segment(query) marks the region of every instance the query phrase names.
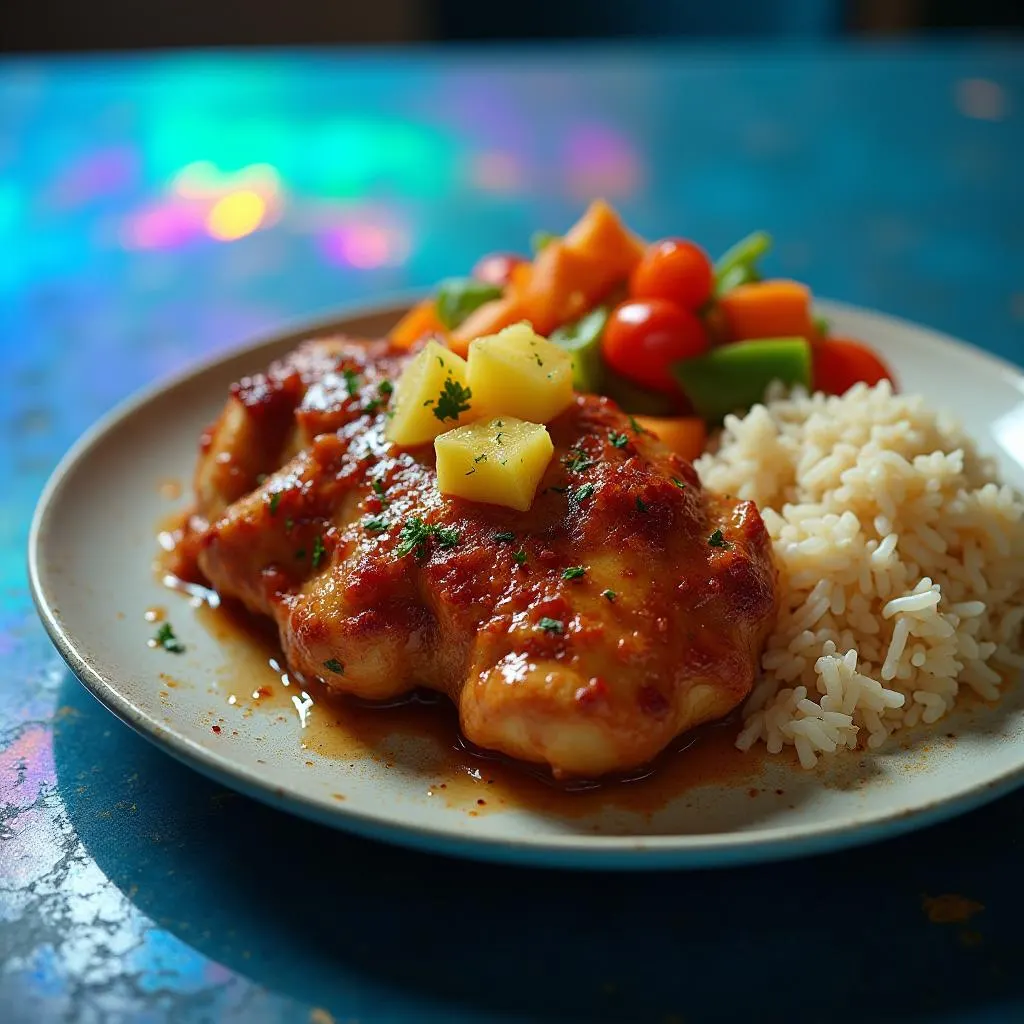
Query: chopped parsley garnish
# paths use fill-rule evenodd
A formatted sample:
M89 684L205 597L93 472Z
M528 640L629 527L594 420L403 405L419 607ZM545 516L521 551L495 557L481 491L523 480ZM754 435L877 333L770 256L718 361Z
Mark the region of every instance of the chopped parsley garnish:
M363 411L370 414L376 413L381 406L381 402L380 399L374 398L366 402L363 407Z
M364 526L368 531L377 533L385 531L388 527L387 521L382 517L371 517L364 521Z
M475 468L471 468L467 471L466 471L464 475L467 476L475 474L477 470Z
M153 639L156 646L161 647L168 652L177 654L184 653L186 649L184 644L176 637L173 628L169 622L164 622L159 627Z
M276 512L281 500L281 492L275 492L270 495L269 504L269 512L272 517Z
M390 380L384 378L378 385L378 391L380 395L385 397L389 396L393 393L394 387Z
M726 549L730 548L732 545L726 540L725 540L721 529L716 529L710 536L708 539L708 545L712 547Z
M359 387L360 375L359 373L350 369L344 369L342 372L345 382L346 389L349 396L355 395Z
M605 598L610 602L614 603L617 596L615 591L608 588L601 592L601 596Z
M404 557L412 553L418 558L425 557L428 541L433 537L441 547L450 549L458 545L460 538L459 531L427 523L420 517L414 517L403 525L399 535L398 557Z
M624 448L628 443L628 436L624 433L617 432L613 430L609 432L609 440L613 447L620 449Z
M649 507L638 495L635 500L635 503L637 511L644 513L648 511Z
M596 464L596 461L580 449L574 448L563 458L563 462L569 472L581 473Z
M381 480L378 479L374 479L371 484L373 492L380 500L383 505L388 504L385 496L386 490Z
M671 481L678 489L682 490L686 489L686 483L676 477L670 477Z
M474 458L474 463L479 463L487 460L487 453L482 453Z
M452 378L447 378L445 382L441 393L433 410L435 417L443 421L447 419L458 420L461 413L470 409L469 400L472 396L471 390L462 386Z
M584 576L586 572L586 567L581 565L579 566L572 566L568 567L562 572L562 580L573 580L578 579Z
M326 549L320 534L314 538L312 550L311 562L314 569L318 567L325 556Z
M515 540L515 533L510 531L505 532L500 532L495 534L495 540L502 542L511 542Z
M337 674L344 674L344 666L337 658L331 658L323 661L323 666L331 672Z
M569 492L569 498L577 503L581 503L593 495L595 488L593 484L584 484L575 491Z
M634 416L630 416L628 417L630 425L634 432L638 434L651 433L648 430L640 425Z
M527 555L524 549L521 548L513 554L513 559L517 565L524 565L527 559Z
M560 634L564 633L564 623L560 620L554 619L545 616L540 619L537 627L546 632L556 634Z

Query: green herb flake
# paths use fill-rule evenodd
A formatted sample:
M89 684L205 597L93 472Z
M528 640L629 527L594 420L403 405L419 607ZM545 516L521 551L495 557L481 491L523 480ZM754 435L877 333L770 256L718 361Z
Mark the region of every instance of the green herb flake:
M563 458L563 462L567 470L574 473L582 473L596 464L596 460L592 458L585 452L578 448L574 448Z
M372 517L364 520L364 526L368 531L376 533L383 532L388 529L388 522L382 517Z
M313 543L311 561L312 567L315 569L320 565L326 553L326 549L321 536L317 535L314 539Z
M460 415L470 408L469 400L472 396L471 390L461 385L450 376L445 382L441 393L433 410L435 417L442 421L449 419L457 421Z
M345 382L346 389L349 396L354 396L358 390L360 379L360 374L350 369L346 369L342 371Z
M494 539L500 542L511 542L515 540L515 533L510 531L505 532L500 532L495 534Z
M671 477L671 483L681 490L685 490L687 486L685 482L676 477Z
M457 546L460 541L460 535L458 531L450 528L434 528L433 533L441 547L447 549L451 549Z
M386 490L383 483L380 479L374 479L371 484L374 494L380 499L381 503L385 505L388 503L386 497Z
M708 546L716 548L727 549L732 547L731 543L725 540L721 529L716 529L708 539Z
M269 512L271 516L275 515L281 500L281 492L275 492L269 496Z
M564 623L560 620L550 618L545 616L540 619L538 623L538 628L546 632L560 635L564 633Z
M649 510L649 507L638 495L635 500L636 508L638 512L645 513Z
M601 596L607 599L609 602L614 603L616 599L617 595L615 591L609 588L607 588L601 592Z
M579 504L582 503L593 495L595 488L593 484L584 484L575 491L569 491L569 499Z
M586 566L572 566L568 567L562 572L562 580L575 580L584 576L586 572Z
M521 548L513 554L513 559L517 565L523 565L527 560L527 555L524 549Z
M171 653L180 654L185 652L186 648L182 642L175 634L173 628L169 622L164 622L159 627L153 639L154 645L162 648Z
M442 548L454 548L461 541L458 531L426 523L421 517L414 517L404 524L399 534L399 543L396 554L401 558L413 553L417 559L425 557L428 543L431 538L435 539Z
M329 671L335 674L342 675L344 674L344 666L337 658L331 658L323 661L323 666Z
M479 463L487 460L487 453L482 453L473 459L474 463L478 464Z
M394 387L391 381L387 379L383 379L378 385L378 392L381 396L386 397L390 396L394 392Z
M629 422L632 429L636 434L650 434L650 431L640 425L634 416L628 416Z
M617 432L613 430L609 432L609 440L613 447L620 449L624 448L628 443L628 436L624 433Z
M366 402L363 407L363 411L369 414L374 414L378 411L382 404L380 400L374 397Z

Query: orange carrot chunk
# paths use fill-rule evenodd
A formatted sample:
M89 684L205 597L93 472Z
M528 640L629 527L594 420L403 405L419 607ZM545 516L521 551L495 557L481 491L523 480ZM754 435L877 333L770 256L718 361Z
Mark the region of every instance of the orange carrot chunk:
M807 286L796 281L779 279L739 285L721 297L719 303L730 338L735 341L782 337L803 337L812 341L817 335L811 313L811 292Z
M410 309L391 330L389 338L394 345L401 348L409 348L426 335L435 333L445 337L447 332L437 316L436 299L432 296L421 301Z
M667 417L633 416L639 427L655 435L672 451L689 461L693 461L703 452L706 442L706 426L702 418L690 417Z

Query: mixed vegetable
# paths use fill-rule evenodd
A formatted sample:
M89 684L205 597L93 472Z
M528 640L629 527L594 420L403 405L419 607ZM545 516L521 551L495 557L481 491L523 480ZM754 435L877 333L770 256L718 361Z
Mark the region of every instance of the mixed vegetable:
M771 238L761 230L750 234L714 262L695 241L670 237L647 244L627 229L609 205L597 200L563 237L540 233L533 238L534 257L499 252L480 259L469 277L446 280L397 324L390 337L399 346L411 347L430 335L458 358L467 354L470 342L526 321L534 333L569 355L574 388L613 397L625 411L651 418L649 428L684 457L693 459L703 448L707 428L759 401L772 381L840 395L859 380L874 384L893 375L879 355L860 341L831 335L828 324L814 315L810 288L792 279L763 279L759 263L771 247Z

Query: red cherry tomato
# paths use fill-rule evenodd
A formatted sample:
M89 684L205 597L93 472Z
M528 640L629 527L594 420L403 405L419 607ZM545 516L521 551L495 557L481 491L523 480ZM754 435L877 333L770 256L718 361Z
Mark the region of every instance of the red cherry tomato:
M523 257L513 253L492 253L481 258L473 268L472 277L483 282L501 287L505 286L510 282L513 270L518 266L529 261Z
M604 333L602 349L605 360L612 369L629 379L657 391L677 395L681 390L670 371L671 365L677 361L701 355L709 348L705 327L694 313L663 299L624 302L613 310Z
M713 281L713 266L707 254L695 243L683 239L669 238L651 244L633 271L630 281L630 295L638 299L667 299L691 311L699 310L711 296Z
M885 378L895 383L894 374L877 353L864 343L849 338L829 337L812 344L813 385L815 390L834 395L841 395L856 383L863 382L873 386Z

